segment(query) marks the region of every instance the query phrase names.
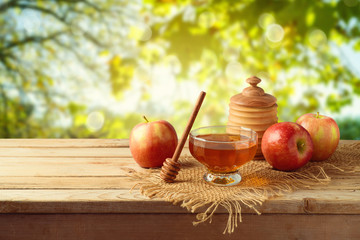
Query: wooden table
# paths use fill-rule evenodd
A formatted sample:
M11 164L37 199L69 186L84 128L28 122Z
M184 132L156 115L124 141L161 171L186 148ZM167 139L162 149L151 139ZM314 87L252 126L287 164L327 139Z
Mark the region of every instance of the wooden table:
M195 227L191 224L195 219L195 215L178 206L159 200L150 200L142 196L136 188L131 194L129 190L135 183L122 167L137 168L128 147L128 140L106 139L0 139L0 240L25 239L29 240L54 239L104 239L222 239L297 239L360 239L360 173L340 174L336 171L329 173L332 178L330 185L317 187L310 190L302 190L266 201L259 209L264 214L256 215L251 209L243 208L243 221L231 235L222 235L228 215L223 209L219 209L213 218L213 223L203 223ZM183 153L189 151L185 148Z

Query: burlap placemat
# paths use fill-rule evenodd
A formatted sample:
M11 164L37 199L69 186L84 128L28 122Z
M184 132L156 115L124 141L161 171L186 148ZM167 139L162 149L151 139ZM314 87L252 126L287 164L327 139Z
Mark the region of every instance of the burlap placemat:
M232 233L239 222L241 222L241 207L246 206L254 210L256 213L261 214L256 207L271 197L278 196L291 192L297 189L305 189L315 185L326 184L332 179L326 172L327 169L335 169L338 171L360 171L360 143L351 143L353 144L340 143L335 153L327 160L323 162L310 162L299 170L292 172L286 172L274 170L266 161L251 161L240 168L240 173L242 177L242 181L237 186L225 187L214 186L205 182L202 178L206 168L190 156L183 157L179 159L182 166L175 183L166 183L159 178L160 169L143 171L133 171L131 176L137 179L137 184L142 194L150 198L159 198L178 205L194 213L200 207L206 207L206 211L196 214L196 220L192 223L196 225L208 220L211 222L212 216L218 207L223 207L228 211L229 215L224 233Z

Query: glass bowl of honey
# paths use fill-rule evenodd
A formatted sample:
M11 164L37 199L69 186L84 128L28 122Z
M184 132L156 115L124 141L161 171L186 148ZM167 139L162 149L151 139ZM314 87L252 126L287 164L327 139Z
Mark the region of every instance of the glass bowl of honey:
M211 126L198 128L191 131L189 138L189 148L193 157L207 168L207 172L203 176L204 180L212 184L220 186L230 186L238 184L241 180L241 176L239 172L240 167L253 159L256 153L258 142L258 137L256 132L252 129L239 126L222 125L220 126Z

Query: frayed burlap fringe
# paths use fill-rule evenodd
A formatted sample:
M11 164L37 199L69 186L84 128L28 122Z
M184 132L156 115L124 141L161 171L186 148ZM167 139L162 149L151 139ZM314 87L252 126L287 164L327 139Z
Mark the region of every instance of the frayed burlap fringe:
M223 233L232 233L241 221L241 206L246 206L254 210L257 214L261 214L257 207L270 197L279 196L293 191L297 189L304 189L316 185L327 184L331 179L325 171L360 171L360 144L352 143L354 144L340 144L337 150L330 159L323 162L310 162L304 167L294 172L283 172L272 169L266 161L252 161L243 166L239 169L242 179L241 183L235 186L227 187L220 187L211 185L205 182L202 177L206 169L190 156L182 157L179 161L182 166L175 183L166 183L159 178L160 169L139 172L133 171L130 175L138 180L137 186L139 187L142 194L150 198L159 198L174 204L178 204L189 211L194 212L201 207L208 206L205 211L196 215L197 221L192 222L195 225L207 221L211 223L213 215L220 206L226 209L229 214L227 223Z

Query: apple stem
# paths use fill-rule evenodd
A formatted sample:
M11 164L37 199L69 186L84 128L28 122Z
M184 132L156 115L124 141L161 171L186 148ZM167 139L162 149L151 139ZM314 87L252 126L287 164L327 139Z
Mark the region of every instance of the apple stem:
M144 118L147 123L149 122L145 115L141 116Z
M317 118L321 117L319 116L319 112L317 112L316 118Z

